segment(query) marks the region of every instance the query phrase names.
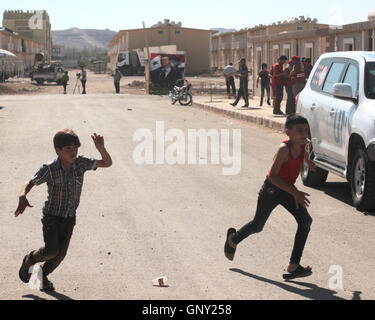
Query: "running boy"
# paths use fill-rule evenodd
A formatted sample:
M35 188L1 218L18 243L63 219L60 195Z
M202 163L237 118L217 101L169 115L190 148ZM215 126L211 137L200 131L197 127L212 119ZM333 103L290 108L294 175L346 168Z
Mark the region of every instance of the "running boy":
M17 217L25 211L26 207L32 207L27 200L26 196L34 186L37 186L47 182L48 188L48 198L44 205L42 222L43 226L44 247L31 252L24 257L19 273L19 277L23 282L28 283L31 276L29 272L29 268L36 263L45 262L42 268L43 272L43 286L42 291L53 291L54 287L47 277L50 274L58 267L65 257L76 221L76 211L79 205L81 192L84 179L84 173L89 170L95 170L98 168L108 168L113 164L110 156L106 150L103 137L94 133L92 138L96 148L102 156L102 160L89 159L81 156L77 157L78 149L81 145L78 137L72 130L64 129L56 133L53 140L55 149L58 158L54 161L42 166L41 168L30 181L26 182L22 189L19 199L19 203L14 215Z
M312 171L316 169L315 165L308 159L308 155L305 151L309 128L307 120L303 117L299 115L291 115L287 117L286 126L286 133L289 137L289 140L282 143L274 159L272 167L259 193L257 208L254 220L242 227L238 232L232 228L227 231L227 238L224 249L225 255L229 260L233 261L237 245L246 238L255 233L261 232L272 211L280 204L288 210L294 217L298 224L298 228L295 238L294 245L289 265L287 269L288 274L284 275L284 279L292 279L310 276L313 273L310 267L303 268L300 264L302 255L308 236L312 222L312 219L306 208L309 206L310 202L307 197L310 195L298 190L294 185L300 173L304 161L306 161Z

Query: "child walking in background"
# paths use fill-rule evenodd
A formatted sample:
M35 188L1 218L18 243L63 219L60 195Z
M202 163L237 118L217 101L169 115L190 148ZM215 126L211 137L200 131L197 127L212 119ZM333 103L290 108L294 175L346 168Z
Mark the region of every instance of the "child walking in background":
M271 79L270 73L269 73L267 64L263 64L262 66L262 70L259 74L257 80L257 89L259 86L259 80L261 80L261 95L260 106L263 106L264 96L265 98L265 93L267 93L267 103L270 107L271 104L270 99L270 77Z

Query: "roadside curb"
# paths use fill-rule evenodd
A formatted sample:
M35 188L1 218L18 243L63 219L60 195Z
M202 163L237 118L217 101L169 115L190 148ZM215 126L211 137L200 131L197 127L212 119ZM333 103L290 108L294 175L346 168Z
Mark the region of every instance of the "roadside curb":
M230 110L219 108L214 106L201 103L193 102L193 107L216 113L232 118L246 122L252 123L276 131L281 132L285 132L285 127L284 123L281 123L269 117L261 116L256 116L254 115L241 113L234 110Z

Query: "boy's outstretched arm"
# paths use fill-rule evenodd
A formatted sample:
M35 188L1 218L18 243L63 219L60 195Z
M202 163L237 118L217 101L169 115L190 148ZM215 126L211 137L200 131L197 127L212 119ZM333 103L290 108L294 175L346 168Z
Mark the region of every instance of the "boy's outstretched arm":
M107 168L111 166L112 166L112 161L111 157L107 151L104 144L104 137L95 133L92 136L95 146L101 155L102 156L102 160L99 160L97 164L97 168Z
M34 184L31 179L30 181L26 182L22 188L19 198L19 202L18 207L15 212L15 217L17 217L24 212L27 207L32 207L34 206L30 205L26 197L26 196L34 186Z

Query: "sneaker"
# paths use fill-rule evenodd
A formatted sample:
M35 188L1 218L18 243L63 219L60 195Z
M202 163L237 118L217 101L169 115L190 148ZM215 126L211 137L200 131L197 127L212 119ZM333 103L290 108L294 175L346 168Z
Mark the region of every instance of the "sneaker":
M231 106L235 107L238 106L234 103L230 103Z
M55 288L52 282L48 280L47 276L43 276L43 288L40 289L40 291L45 292L51 292L55 291Z
M280 110L278 111L274 111L273 114L276 115L286 115Z

